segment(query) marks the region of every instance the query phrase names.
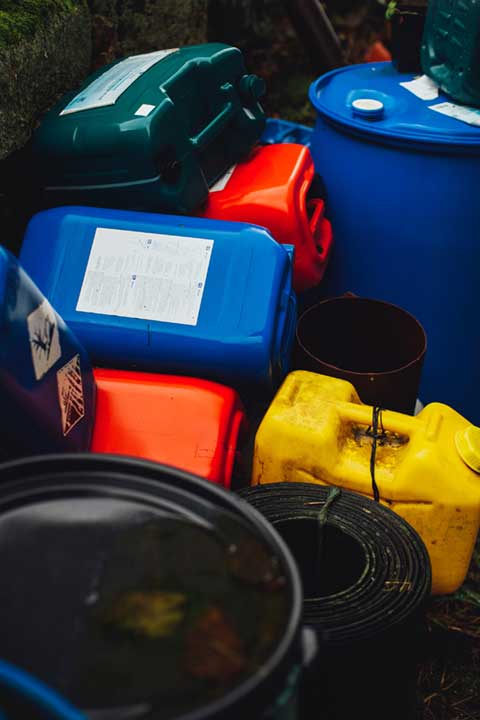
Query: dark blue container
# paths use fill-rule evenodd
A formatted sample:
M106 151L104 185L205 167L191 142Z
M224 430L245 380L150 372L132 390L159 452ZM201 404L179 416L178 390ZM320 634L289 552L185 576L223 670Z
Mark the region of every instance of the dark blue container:
M430 109L448 100L443 95L431 100L422 100L400 84L412 80L414 76L398 74L389 63L375 63L339 69L325 75L311 85L310 98L318 114L311 149L316 164L321 162L322 174L328 193L328 209L336 241L331 263L322 287L327 295L340 295L347 291L400 305L418 318L427 332L428 346L420 394L422 402L441 401L452 406L475 423L479 424L477 389L480 384L480 334L478 330L478 269L480 265L480 204L477 197L480 184L480 128Z
M296 302L292 287L292 250L278 244L265 229L247 224L183 217L89 208L69 207L46 211L35 216L28 227L21 254L22 263L88 350L94 363L123 368L131 367L195 375L237 385L253 383L271 388L281 380L288 370L296 318Z
M14 256L0 246L0 454L8 456L31 454L38 452L85 450L89 447L94 418L95 390L92 371L87 354L63 321L23 270Z
M272 118L267 118L266 125L264 131L260 139L260 143L265 144L288 143L295 143L304 145L310 147L313 134L313 128L300 124L284 120Z

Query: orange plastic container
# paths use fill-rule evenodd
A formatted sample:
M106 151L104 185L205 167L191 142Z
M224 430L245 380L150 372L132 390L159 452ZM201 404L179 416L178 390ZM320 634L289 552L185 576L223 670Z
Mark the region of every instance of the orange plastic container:
M226 487L230 486L239 435L246 423L244 410L238 395L233 389L213 382L186 377L96 368L94 375L97 386L97 404L91 451L135 456L174 466L193 473Z
M295 291L301 292L315 286L321 281L329 258L332 241L331 223L326 219L324 202L320 195L320 185L309 149L303 145L284 143L259 147L253 150L246 160L239 163L211 188L208 201L200 214L207 218L248 222L267 228L278 242L295 246L294 273L293 278Z

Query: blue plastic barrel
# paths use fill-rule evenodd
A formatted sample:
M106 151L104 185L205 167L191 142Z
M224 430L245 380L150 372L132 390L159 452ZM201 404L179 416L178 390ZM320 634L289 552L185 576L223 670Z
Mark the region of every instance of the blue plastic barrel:
M84 348L37 287L23 270L15 257L0 246L0 454L8 457L46 452L87 450L90 444L95 412L95 386L89 358Z
M296 301L292 286L292 247L279 245L264 228L247 224L188 217L80 207L64 207L38 213L30 222L22 247L21 260L25 268L87 349L94 363L109 367L130 368L193 375L240 386L253 383L271 391L288 372L296 322Z
M446 105L447 97L417 85L412 89L431 99L422 99L401 84L412 80L414 76L398 74L389 63L376 63L342 68L322 76L310 86L310 99L318 112L311 149L316 166L320 168L328 192L328 210L336 240L332 258L323 286L326 295L340 295L347 291L400 305L417 317L427 332L428 346L420 394L423 402L440 401L451 405L475 423L479 423L480 351L478 275L480 267L480 127L444 114L459 112Z

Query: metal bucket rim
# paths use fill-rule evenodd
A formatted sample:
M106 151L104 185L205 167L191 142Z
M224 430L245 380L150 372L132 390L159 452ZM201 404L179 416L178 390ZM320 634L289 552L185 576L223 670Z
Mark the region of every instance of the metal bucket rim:
M325 299L306 309L298 318L296 330L296 340L299 346L314 362L323 364L327 368L354 376L359 377L384 377L391 376L404 371L418 363L424 356L427 350L427 346L428 342L425 330L419 320L405 309L399 306L389 302L372 298L359 297L354 295L346 295ZM315 310L320 306L339 301L348 301L346 302L359 301L373 303L398 310L413 321L420 330L423 338L423 346L421 352L411 361L397 368L390 370L378 372L360 372L339 367L331 364L315 356L304 346L299 337L299 326L304 317Z

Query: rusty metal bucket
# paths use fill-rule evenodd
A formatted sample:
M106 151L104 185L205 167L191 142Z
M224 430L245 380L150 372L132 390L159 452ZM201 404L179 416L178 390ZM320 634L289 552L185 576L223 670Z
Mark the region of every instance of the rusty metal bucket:
M417 319L401 308L386 302L358 297L348 294L341 297L325 300L307 309L300 317L297 324L293 368L307 370L347 380L354 385L362 401L370 405L375 405L413 415L427 343L425 331Z

